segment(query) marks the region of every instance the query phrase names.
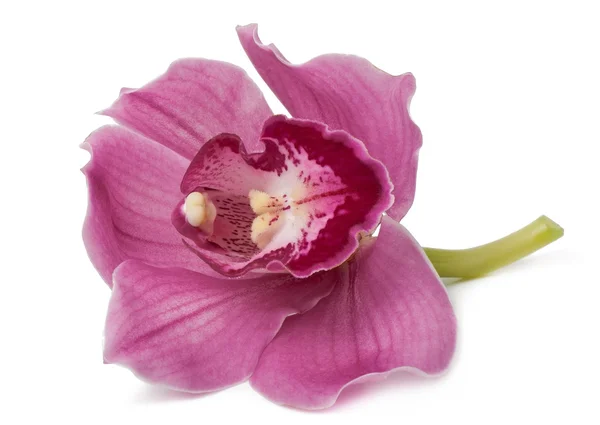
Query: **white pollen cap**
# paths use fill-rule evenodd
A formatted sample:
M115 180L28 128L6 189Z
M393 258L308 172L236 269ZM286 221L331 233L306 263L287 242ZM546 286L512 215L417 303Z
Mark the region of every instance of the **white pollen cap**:
M199 227L204 221L206 217L206 201L204 196L199 192L192 192L187 196L184 204L184 208L186 219L191 226L195 227Z

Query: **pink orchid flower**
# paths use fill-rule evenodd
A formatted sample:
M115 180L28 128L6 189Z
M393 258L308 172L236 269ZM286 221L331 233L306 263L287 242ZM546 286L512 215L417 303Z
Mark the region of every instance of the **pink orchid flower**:
M345 386L371 375L383 376L400 368L438 375L448 366L455 347L456 321L445 288L420 246L399 223L413 202L418 152L423 138L407 112L416 84L411 73L392 77L364 59L346 55L322 55L302 65L291 65L275 47L261 44L255 24L238 28L239 40L259 73L294 118L273 115L258 88L240 68L221 62L193 58L174 62L165 74L140 89L123 89L117 101L103 113L115 119L121 126L106 126L92 133L83 145L93 155L84 169L89 188L89 206L82 234L92 263L113 291L106 320L104 361L124 365L144 380L182 391L203 392L219 390L250 379L251 386L273 402L312 410L331 406ZM380 223L380 234L371 235Z

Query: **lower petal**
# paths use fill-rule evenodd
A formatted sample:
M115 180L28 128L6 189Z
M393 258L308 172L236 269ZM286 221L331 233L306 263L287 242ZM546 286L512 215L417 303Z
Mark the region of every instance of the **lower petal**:
M256 279L232 280L211 277L179 268L155 268L138 261L127 261L116 269L114 275L114 286L106 323L104 356L106 362L124 365L141 378L179 390L194 392L203 392L221 389L246 380L252 374L263 348L274 338L286 316L308 310L331 291L333 283L326 274L319 274L306 279L298 280L286 274L275 274Z
M309 312L288 319L277 336L265 350L251 379L251 384L255 389L274 402L306 409L317 409L331 406L345 387L365 375L386 373L400 368L417 369L427 374L438 374L447 367L454 351L456 335L456 323L452 308L443 285L419 246L405 229L390 218L384 217L379 237L363 243L355 258L337 269L328 272L337 282L333 292Z

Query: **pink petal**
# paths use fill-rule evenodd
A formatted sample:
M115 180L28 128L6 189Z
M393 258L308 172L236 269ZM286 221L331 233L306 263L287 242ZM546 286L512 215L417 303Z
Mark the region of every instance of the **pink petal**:
M238 26L238 34L243 47L259 73L288 110L294 117L311 119L323 122L333 129L343 129L364 142L372 156L382 161L388 169L395 188L395 203L387 213L398 221L406 214L414 199L418 151L422 144L421 132L409 116L409 104L415 90L415 79L410 73L394 77L377 68L365 59L356 56L331 54L321 56L301 65L295 65L288 62L275 46L262 44L257 34L257 25Z
M183 59L173 63L165 74L139 89L124 89L114 104L102 113L160 143L189 159L195 155L204 142L222 132L231 132L239 135L247 141L249 148L257 147L262 123L272 114L260 90L241 68L228 63L203 59Z
M208 238L198 229L196 238L185 217L181 201L174 212L173 223L183 235L195 241L198 246L197 254L219 272L231 276L240 275L254 268L265 268L281 270L283 266L296 277L302 277L337 266L347 259L358 246L357 236L362 232L371 233L378 225L381 215L393 202L388 174L384 166L369 156L362 143L342 130L330 131L322 123L276 116L265 122L262 138L265 145L263 153L247 154L241 141L237 136L225 134L215 138L205 145L193 160L183 179L181 188L184 195L194 191L208 190L207 195L216 199L217 218L213 228L218 232ZM282 228L267 246L259 251L250 237L250 225L256 216L250 208L248 194L252 188L282 199L282 206L275 219L282 222Z
M91 153L91 161L82 169L88 180L89 202L83 229L84 242L91 260L107 284L112 285L112 271L123 261L130 259L139 259L158 266L179 266L212 274L216 274L183 245L180 234L172 226L170 217L173 204L180 200L179 184L189 161L169 149L121 127L107 126L97 130L88 137L82 146Z
M327 274L337 274L338 283L331 294L306 313L288 319L277 336L265 350L251 379L252 386L272 401L300 408L317 409L331 406L345 387L365 375L384 374L400 368L417 369L427 374L439 374L447 367L454 351L456 336L456 320L444 287L418 244L405 229L390 218L384 217L379 238L364 242L354 260Z
M298 280L287 274L274 274L257 279L239 280L228 280L206 276L188 270L173 268L167 269L155 268L138 261L127 261L115 270L115 282L107 318L105 334L105 361L126 366L143 379L179 390L198 392L218 390L246 380L254 369L261 353L277 332L286 316L308 310L331 291L332 282L326 280L327 275L320 274L307 279Z

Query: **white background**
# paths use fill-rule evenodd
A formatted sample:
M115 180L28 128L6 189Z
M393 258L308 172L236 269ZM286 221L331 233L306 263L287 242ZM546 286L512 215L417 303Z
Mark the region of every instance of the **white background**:
M225 421L296 424L303 423L427 423L598 423L599 366L600 280L597 275L598 251L599 116L598 15L593 2L427 2L329 1L225 2L63 2L2 2L0 9L0 155L2 272L0 362L0 422L86 424L221 423ZM288 58L297 63L326 52L358 53L390 73L414 72L418 87L411 113L424 134L415 204L404 223L423 245L454 248L478 245L509 233L545 213L567 229L563 239L526 260L484 278L449 288L459 321L458 349L448 374L436 380L396 374L383 383L357 385L344 392L337 405L325 412L309 413L272 405L244 384L230 390L198 397L172 393L146 385L122 368L102 364L101 343L104 317L110 292L87 259L80 235L86 204L85 177L79 172L89 155L77 147L91 131L110 120L92 114L112 103L122 86L138 87L164 71L176 58L194 56L225 60L242 66L266 90L237 41L234 25L259 21L262 41L275 42ZM276 113L284 110L271 94L266 95Z

